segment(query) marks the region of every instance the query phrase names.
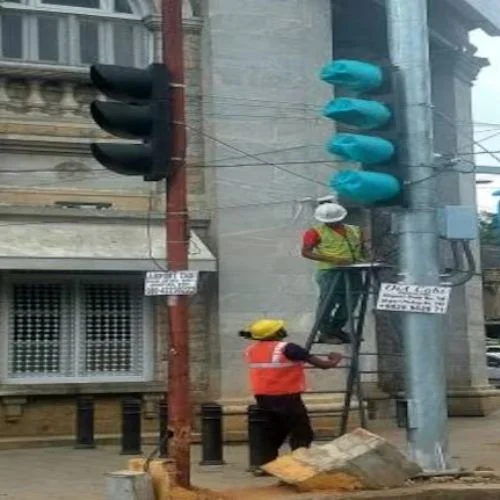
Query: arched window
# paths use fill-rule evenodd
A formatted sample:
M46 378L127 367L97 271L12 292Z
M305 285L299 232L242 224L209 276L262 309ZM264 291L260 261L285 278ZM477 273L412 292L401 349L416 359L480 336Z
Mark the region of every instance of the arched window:
M0 59L7 61L18 61L69 66L85 66L97 62L122 65L144 66L151 61L151 35L141 20L147 13L141 11L141 5L135 0L8 0L3 2L0 17Z

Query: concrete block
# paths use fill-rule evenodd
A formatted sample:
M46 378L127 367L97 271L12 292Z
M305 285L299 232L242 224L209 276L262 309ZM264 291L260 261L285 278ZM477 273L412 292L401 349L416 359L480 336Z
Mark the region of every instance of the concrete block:
M112 472L107 475L106 485L107 493L106 500L154 500L151 478L147 473L127 470Z
M406 458L397 448L378 435L369 432L364 429L358 429L326 444L312 447L308 449L302 448L267 464L263 467L267 472L287 483L295 486L302 491L328 490L349 491L361 489L377 489L392 488L404 485L407 480L421 472L420 467Z

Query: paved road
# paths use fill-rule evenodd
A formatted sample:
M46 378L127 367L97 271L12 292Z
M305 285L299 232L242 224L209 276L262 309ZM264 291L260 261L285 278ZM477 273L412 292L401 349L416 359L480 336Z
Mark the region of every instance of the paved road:
M0 500L104 500L104 473L124 468L129 457L121 456L117 447L104 447L93 450L77 450L62 447L40 449L0 451ZM464 467L488 466L500 471L500 413L484 418L450 419L451 452L453 457ZM228 446L225 451L227 465L214 467L202 467L198 465L199 457L199 447L193 447L193 483L202 487L218 489L271 484L272 480L251 477L245 470L247 462L247 449L243 446ZM379 425L373 430L404 447L404 436L401 431Z

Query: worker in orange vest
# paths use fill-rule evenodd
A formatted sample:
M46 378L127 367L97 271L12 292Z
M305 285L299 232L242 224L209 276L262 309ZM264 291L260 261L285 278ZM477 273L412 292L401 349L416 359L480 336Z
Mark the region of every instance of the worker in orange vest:
M240 331L240 336L256 341L244 351L249 368L250 384L258 406L268 414L268 422L267 437L272 453L268 460L276 459L280 448L288 436L291 449L294 450L301 447L309 447L314 437L309 417L301 395L306 390L305 363L323 369L335 368L344 357L338 353L331 353L325 359L312 355L300 345L285 341L287 333L284 321L272 319L262 319L255 322L246 331Z

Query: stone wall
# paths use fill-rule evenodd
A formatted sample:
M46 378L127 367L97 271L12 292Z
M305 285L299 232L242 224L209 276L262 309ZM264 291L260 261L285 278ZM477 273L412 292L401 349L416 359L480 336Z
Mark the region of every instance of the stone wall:
M222 167L210 169L207 175L215 217L212 226L212 238L219 256L219 291L218 295L220 360L214 360L211 370L216 371L222 398L239 398L248 396L246 375L242 367L242 354L245 344L236 334L251 321L262 316L277 316L287 320L293 341L302 342L312 323L316 298L312 264L300 256L301 233L312 221L311 205L299 211L298 199L329 193L327 183L336 166L323 147L332 132L332 125L321 117L321 109L331 96L331 89L319 80L318 73L322 65L330 59L332 54L331 7L329 0L302 1L232 0L208 0L205 4L205 16L203 36L203 59L204 124L206 160ZM330 374L320 379L324 386L333 389L342 383L340 375ZM238 165L226 168L221 165Z
M11 69L0 67L0 144L2 169L25 174L0 174L0 194L4 204L23 207L36 213L39 207L52 207L59 201L112 203L112 210L127 213L149 212L162 213L165 207L164 184L146 184L140 179L115 175L106 170L91 157L88 145L90 139L106 137L90 120L88 105L96 93L89 87L88 76L78 72L55 73L19 70L14 77ZM76 393L89 394L95 397L95 434L116 434L120 433L120 403L125 395L137 395L143 399L143 424L145 432L155 431L157 427L156 403L166 389L167 327L166 307L158 299L154 313L155 321L154 380L138 383L96 384L53 384L28 388L0 384L0 447L9 446L9 442L25 438L32 444L39 438L70 436L74 434ZM204 138L202 134L202 103L200 53L201 19L185 19L185 55L187 94L187 116L189 143L187 152L188 174L188 203L193 226L203 240L207 240L210 214L206 200L204 160ZM191 367L193 398L195 404L207 397L210 379L209 362L215 343L211 341L212 329L214 277L202 273L200 292L190 303ZM62 163L66 170L57 169Z
M45 438L72 439L75 431L75 407L78 394L93 396L95 400L95 435L118 435L121 431L121 402L124 397L136 396L142 398L143 432L157 432L157 404L164 395L166 388L167 366L166 359L167 355L166 340L168 329L165 302L157 300L155 306L154 338L155 346L155 364L154 379L148 382L132 383L92 384L54 384L39 386L17 386L0 385L0 448L20 444L21 438L32 444ZM192 422L196 423L195 415L200 403L207 399L209 388L208 366L211 337L209 329L210 277L202 274L200 294L192 299L190 304L191 368L192 396L194 405Z

